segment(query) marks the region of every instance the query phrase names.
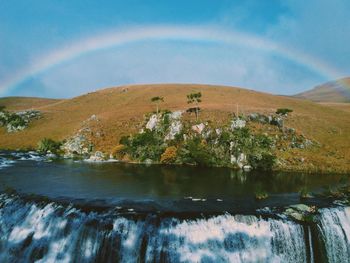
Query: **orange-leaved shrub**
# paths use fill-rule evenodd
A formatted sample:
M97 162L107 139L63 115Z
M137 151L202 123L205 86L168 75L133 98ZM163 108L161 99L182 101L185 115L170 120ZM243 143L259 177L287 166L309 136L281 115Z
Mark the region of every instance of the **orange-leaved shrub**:
M171 163L175 162L177 155L177 148L174 146L169 146L171 147L167 147L164 152L161 156L160 162L163 163Z

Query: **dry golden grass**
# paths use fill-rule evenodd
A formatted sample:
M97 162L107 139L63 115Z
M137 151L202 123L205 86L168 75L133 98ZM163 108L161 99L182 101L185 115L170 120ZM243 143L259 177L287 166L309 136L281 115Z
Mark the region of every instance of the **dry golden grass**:
M350 113L350 103L344 103L328 102L323 102L319 104L330 107L336 109L345 111L349 113Z
M0 98L0 106L5 106L7 110L11 110L9 111L16 110L14 111L28 109L37 108L59 102L62 100L54 99L41 98L31 97L6 97L4 98Z
M278 153L281 157L289 159L292 167L294 158L303 158L307 161L305 165L315 170L350 171L350 112L339 108L290 97L279 96L243 89L230 87L203 85L191 85L167 84L165 85L140 85L111 88L105 89L67 100L56 101L52 104L37 106L44 114L42 119L32 122L29 128L18 133L7 134L4 129L0 129L0 148L7 148L12 149L36 147L37 142L44 137L61 140L73 134L81 127L82 123L92 115L96 114L100 121L92 125L92 130L100 132L101 136L93 139L97 148L109 152L117 145L120 137L138 131L143 120L143 115L155 110L155 105L151 103L150 99L155 96L160 96L164 97L165 102L160 105L162 109L177 110L184 110L188 108L186 95L194 91L201 91L203 96L201 120L205 121L210 120L217 123L226 123L230 115L237 110L237 104L240 113L260 112L265 113L273 113L278 108L290 108L295 110L288 119L286 125L295 128L307 137L320 143L322 147L309 150L296 150ZM185 118L194 118L194 116L185 116ZM298 165L300 169L306 168Z

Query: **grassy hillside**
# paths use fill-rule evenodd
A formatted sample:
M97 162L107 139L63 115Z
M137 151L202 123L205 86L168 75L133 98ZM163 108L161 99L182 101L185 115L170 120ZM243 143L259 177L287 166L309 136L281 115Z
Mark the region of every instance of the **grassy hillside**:
M5 106L7 110L14 111L29 109L35 109L62 101L63 100L55 99L42 98L32 97L3 97L5 98L0 98L0 106Z
M350 102L350 78L346 78L331 82L330 82L317 86L311 90L295 95L295 97L300 98L306 99L318 102L338 102L342 103L345 102Z
M341 103L325 102L320 102L321 105L327 106L335 109L342 110L346 112L350 113L350 103Z
M210 120L218 123L227 122L232 113L237 111L237 104L240 113L258 112L263 113L273 113L278 108L290 108L294 110L293 114L287 119L286 126L294 128L307 137L320 143L320 148L307 150L295 149L285 152L277 153L284 158L290 159L292 164L294 159L302 158L306 160L305 167L299 165L293 169L319 169L325 171L329 168L333 171L350 171L350 112L331 105L323 105L300 99L267 94L239 88L202 85L187 85L169 84L165 85L144 85L110 88L91 93L71 99L61 101L50 104L41 104L33 107L41 110L44 118L32 122L29 128L17 133L6 133L5 129L0 129L0 148L8 148L12 149L36 147L38 141L45 137L61 140L76 133L83 126L83 122L95 113L99 120L91 124L92 134L99 134L93 138L96 148L108 152L117 144L121 136L137 132L143 120L144 114L155 110L155 105L149 101L153 96L163 96L165 101L161 105L161 109L178 110L184 110L188 108L186 95L194 91L202 91L203 99L201 106L203 111L200 117L202 121ZM8 103L9 110L16 108ZM12 100L13 105L18 105L15 99ZM188 119L194 116L187 116Z

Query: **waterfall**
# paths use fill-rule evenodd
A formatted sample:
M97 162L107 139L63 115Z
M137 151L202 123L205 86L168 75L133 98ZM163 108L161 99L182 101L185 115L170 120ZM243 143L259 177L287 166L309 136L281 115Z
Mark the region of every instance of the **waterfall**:
M325 247L328 262L334 263L343 262L350 262L350 207L345 207L347 208L322 209L320 218L318 226L320 232L321 238Z
M131 219L111 213L82 212L72 207L65 207L52 203L45 204L28 202L2 195L0 201L0 262L13 262L19 259L24 262L93 262L97 261L108 262L136 262L140 261L173 262L289 262L305 262L306 254L303 230L301 226L292 222L270 219L265 220L254 216L233 216L228 214L199 219L183 220L172 218L158 218L154 216L149 216L145 219Z
M113 210L102 212L85 212L72 206L64 206L57 203L26 201L18 197L13 197L3 194L0 198L0 262L314 262L314 249L312 243L314 233L310 230L310 226L299 224L289 220L274 218L262 218L257 216L225 214L202 218L183 219L150 215L142 217L119 215ZM325 248L325 261L334 262L349 262L350 212L349 208L321 209L314 229L318 231L317 235Z

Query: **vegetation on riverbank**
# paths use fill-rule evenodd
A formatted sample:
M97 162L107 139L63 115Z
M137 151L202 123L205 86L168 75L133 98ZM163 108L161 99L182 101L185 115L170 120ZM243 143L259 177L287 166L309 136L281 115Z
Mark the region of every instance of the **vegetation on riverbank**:
M11 112L7 111L5 106L0 106L0 127L5 127L8 133L21 131L27 128L30 122L35 119L39 119L41 115L39 111L35 110L28 110L17 112Z
M148 115L140 132L127 136L122 137L114 153L117 158L149 163L186 164L196 165L241 168L247 170L253 169L266 170L277 168L282 161L277 159L276 151L294 148L304 149L318 146L303 136L296 133L294 129L284 127L284 118L287 118L287 111L282 113L277 110L278 114L268 116L256 113L248 115L235 116L221 126L211 122L198 122L196 117L195 121L190 119L182 120L183 111L170 112L165 110L159 114Z
M280 108L294 109L292 113L284 122L285 134L280 133L279 127L262 123L258 121L246 120L250 130L253 134L266 133L270 136L289 137L285 140L277 140L278 150L273 149L278 161L273 169L293 171L332 172L350 172L350 142L349 138L350 130L350 113L333 105L323 105L299 99L271 95L238 88L200 85L175 85L152 85L132 86L107 89L66 100L49 102L45 105L41 104L31 104L30 107L41 112L41 118L33 120L25 130L14 133L9 133L4 129L0 128L0 149L35 149L39 141L46 137L58 141L70 141L72 145L83 145L84 155L93 155L97 152L102 152L105 158L114 153L114 149L119 147L118 143L123 136L133 136L141 130L145 113L150 112L156 108L155 102L151 104L151 98L156 97L164 98L160 105L162 109L168 109L173 112L183 111L181 122L194 126L195 122L194 112L185 112L189 105L186 99L187 94L201 92L200 122L212 127L223 127L228 125L234 118L233 114L247 118L252 114L268 116L274 115L276 110ZM283 141L291 140L294 132L298 138L303 138L314 142L314 146L303 149L298 147L292 147ZM0 105L6 100L6 108L11 112L28 108L27 103L21 108L15 99L0 99ZM162 151L164 162L173 162L171 155L176 151L172 148L166 153ZM124 159L128 160L131 156L126 155ZM296 139L295 145L300 144Z

